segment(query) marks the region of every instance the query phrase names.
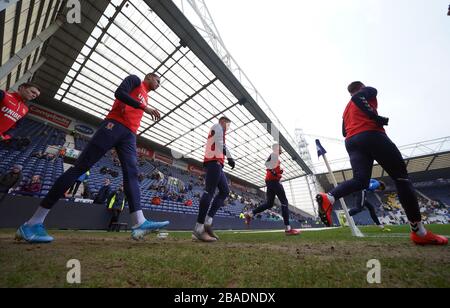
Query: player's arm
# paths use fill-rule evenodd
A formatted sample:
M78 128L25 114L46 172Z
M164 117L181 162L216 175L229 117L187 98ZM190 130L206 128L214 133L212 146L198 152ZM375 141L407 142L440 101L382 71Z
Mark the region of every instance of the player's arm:
M212 134L215 146L214 155L216 157L222 157L226 154L222 153L224 152L223 131L222 127L219 125L215 125L212 129Z
M231 159L233 158L231 153L227 146L227 145L224 144L223 147L223 155L227 157L228 159L232 158Z
M10 139L14 138L15 132L24 125L25 122L24 121L25 118L23 118L18 121L6 132L5 132L4 136L8 138L6 139Z
M144 110L146 106L129 95L136 88L140 86L142 82L141 82L140 78L134 75L130 75L122 81L122 82L118 88L115 93L115 98L119 99L122 102L134 108Z
M156 109L149 107L130 96L130 93L136 88L140 86L142 82L139 77L135 75L131 75L126 78L123 81L116 91L115 93L115 97L126 104L134 108L145 110L143 111L151 116L154 121L161 119L160 113Z
M146 106L143 111L151 116L153 121L159 121L161 118L161 116L158 110L149 106Z
M354 95L352 98L352 100L357 107L363 112L371 119L375 121L382 126L388 125L389 119L384 117L379 116L376 111L372 108L368 102L368 100L372 99L376 97L378 93L376 89L371 87L365 87Z
M267 170L268 170L275 176L277 175L275 169L277 164L278 158L276 154L274 153L272 153L267 160L265 164Z
M231 153L226 145L223 145L223 156L224 154L227 158L228 163L231 168L234 169L235 167L235 161L232 156Z
M213 131L214 137L213 135L215 146L215 157L219 157L226 156L228 161L228 163L233 170L235 166L235 162L232 157L230 152L224 143L223 139L223 128L219 125L218 124L213 127Z

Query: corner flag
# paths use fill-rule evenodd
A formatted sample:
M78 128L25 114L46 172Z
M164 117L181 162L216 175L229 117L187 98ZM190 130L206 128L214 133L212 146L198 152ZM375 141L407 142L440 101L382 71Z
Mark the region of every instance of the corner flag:
M316 139L316 145L319 159L321 155L322 156L323 156L328 153L327 152L322 145L321 146L320 140Z
M349 212L346 204L344 199L342 198L340 201L345 214L346 219L349 225L352 232L352 235L358 237L365 237L355 224L353 219L349 214ZM332 180L332 184L336 187L338 186L334 173L333 173L328 161L327 156L326 157L327 152L321 144L320 140L316 140L316 143L319 159L322 155L330 176Z

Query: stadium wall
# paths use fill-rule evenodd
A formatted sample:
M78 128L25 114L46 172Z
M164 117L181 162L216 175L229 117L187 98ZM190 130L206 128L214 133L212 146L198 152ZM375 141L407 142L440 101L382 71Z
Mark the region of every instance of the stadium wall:
M109 223L111 215L107 210L105 206L79 203L60 201L48 216L45 224L47 228L54 229L83 230L105 230ZM0 228L16 228L22 224L31 217L39 205L41 199L29 197L0 195ZM168 230L191 230L195 224L196 220L196 216L192 215L154 211L144 209L145 216L157 220L168 220L172 222ZM247 228L242 219L217 217L214 222L214 228L217 230L242 230ZM252 222L251 229L264 230L280 229L284 228L282 221L273 222L269 221L260 221L256 220ZM126 209L120 218L120 222L130 224L128 213ZM300 223L294 221L291 225L295 228L300 228Z

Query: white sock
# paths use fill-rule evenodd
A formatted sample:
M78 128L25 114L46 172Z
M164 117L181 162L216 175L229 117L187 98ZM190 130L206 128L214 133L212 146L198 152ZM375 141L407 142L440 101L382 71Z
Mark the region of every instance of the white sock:
M212 226L213 222L213 218L209 216L207 216L205 220L205 225Z
M332 205L335 203L335 197L333 195L329 194L327 194L327 196L329 200Z
M379 225L377 226L381 229L384 229L384 225Z
M33 226L39 224L43 224L45 219L50 211L49 209L44 208L40 206L32 217L26 224L30 226Z
M145 216L143 215L143 211L141 210L133 213L131 213L131 221L133 228L136 228L142 225L146 220Z
M292 230L290 229L292 229L290 225L289 225L287 226L286 227L286 231L288 232Z
M412 232L415 232L418 236L422 237L426 236L427 232L427 231L424 226L422 222L417 222L419 223L410 223Z
M195 231L200 234L204 233L204 224L197 223L195 227Z

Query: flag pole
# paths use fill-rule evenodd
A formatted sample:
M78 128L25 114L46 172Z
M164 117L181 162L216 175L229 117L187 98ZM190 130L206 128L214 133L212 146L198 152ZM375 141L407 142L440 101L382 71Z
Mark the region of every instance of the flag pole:
M350 216L345 200L342 197L339 201L341 202L343 208L353 236L358 237L364 237L364 235L363 234L355 224L352 216ZM322 146L320 142L320 140L316 140L316 144L318 148L319 156L323 156L325 164L328 170L330 176L332 180L334 187L337 187L338 185L337 181L327 159L326 155L326 151Z

